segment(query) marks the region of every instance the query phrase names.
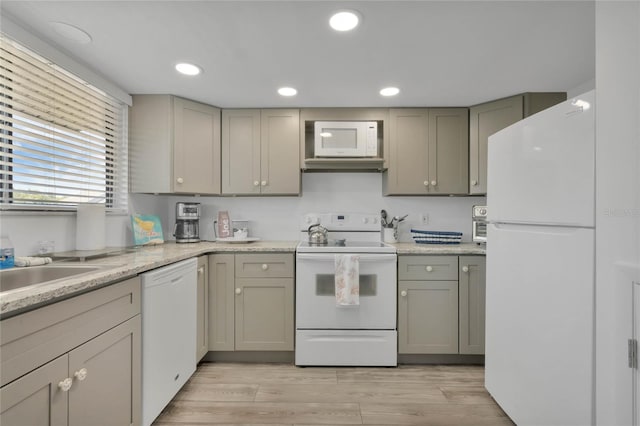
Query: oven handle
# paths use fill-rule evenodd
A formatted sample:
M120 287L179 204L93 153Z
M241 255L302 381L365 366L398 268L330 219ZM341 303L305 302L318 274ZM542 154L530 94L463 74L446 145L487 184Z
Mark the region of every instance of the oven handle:
M360 262L374 262L391 261L395 262L397 258L396 254L363 254L351 253L354 254L358 254ZM328 254L320 254L316 253L312 254L303 254L299 253L295 256L297 260L302 260L326 262L326 261L335 262L335 253Z

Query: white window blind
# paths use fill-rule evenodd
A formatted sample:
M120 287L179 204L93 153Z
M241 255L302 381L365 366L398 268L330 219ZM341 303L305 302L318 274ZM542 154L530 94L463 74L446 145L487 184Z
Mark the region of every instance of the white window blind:
M18 208L72 208L81 203L105 203L107 210L126 210L127 189L126 105L82 81L0 34L0 205L3 209Z

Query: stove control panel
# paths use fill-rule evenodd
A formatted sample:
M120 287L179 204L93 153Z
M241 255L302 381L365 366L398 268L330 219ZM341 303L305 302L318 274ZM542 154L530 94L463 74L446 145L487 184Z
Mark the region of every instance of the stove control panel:
M381 227L379 218L379 214L357 213L309 213L302 216L301 230L306 231L309 226L319 223L330 231L380 231Z

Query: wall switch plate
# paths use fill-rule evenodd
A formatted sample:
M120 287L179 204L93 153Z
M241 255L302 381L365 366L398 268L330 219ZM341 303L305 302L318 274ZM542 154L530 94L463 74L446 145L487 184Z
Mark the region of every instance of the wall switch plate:
M428 225L429 221L429 215L426 213L422 213L420 216L421 225Z

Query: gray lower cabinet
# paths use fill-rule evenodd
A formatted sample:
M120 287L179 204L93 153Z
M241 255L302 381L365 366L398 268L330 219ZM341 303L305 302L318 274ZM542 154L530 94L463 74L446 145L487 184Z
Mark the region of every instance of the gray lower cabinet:
M401 255L398 259L398 334L400 354L484 354L485 302L485 256Z
M291 351L294 347L294 258L292 253L254 254L215 254L209 256L209 269L210 273L209 286L209 350L216 351Z
M466 194L468 190L468 108L403 108L401 109L391 109L389 113L389 144L388 169L383 176L384 191L386 195L433 195Z
M456 281L399 281L398 314L398 325L399 353L442 354L458 353L458 288Z
M209 349L209 329L208 315L209 309L209 280L208 273L209 267L207 255L198 257L197 272L197 306L196 311L197 321L196 354L196 362L199 362L207 353Z
M4 320L0 324L2 331L2 387L0 391L1 410L0 422L3 426L46 425L138 425L141 421L141 345L140 280L135 278Z
M485 348L485 316L486 282L486 261L485 256L459 256L459 319L460 323L459 350L460 354L484 354Z
M241 195L298 195L300 191L300 155L299 110L291 109L240 109L236 110L226 109L222 111L222 193Z
M566 100L566 93L553 92L549 93L526 93L473 106L469 110L469 194L485 194L487 190L487 165L488 137L516 122L556 104Z

